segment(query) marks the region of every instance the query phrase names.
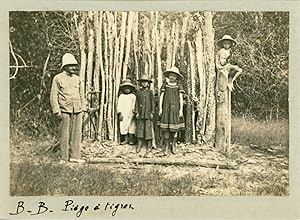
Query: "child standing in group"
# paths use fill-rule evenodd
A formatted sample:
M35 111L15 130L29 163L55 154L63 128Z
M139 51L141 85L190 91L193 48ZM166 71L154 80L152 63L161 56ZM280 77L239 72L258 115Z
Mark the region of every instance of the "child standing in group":
M179 130L184 129L183 114L183 97L184 91L182 85L177 82L178 80L183 78L179 71L178 67L172 67L163 74L169 79L161 86L161 91L159 107L160 123L160 127L162 134L163 141L164 147L164 155L166 155L171 142L172 142L171 147L171 152L175 155L175 148L177 133Z
M221 48L218 52L216 58L216 66L218 70L219 71L224 74L229 73L227 74L231 74L225 76L228 77L228 87L231 92L233 88L233 83L236 78L242 73L242 69L238 66L236 65L232 65L229 61L229 60L231 56L231 48L236 45L236 41L229 35L224 35L217 43L217 45Z
M134 116L134 111L136 99L136 97L134 93L135 91L135 86L131 83L130 79L125 79L120 86L120 90L121 94L119 97L117 106L117 110L118 116L120 123L120 127L121 141L122 139L124 140L120 143L123 145L123 144L127 144L129 142L130 146L134 144L134 136L136 128L136 126Z
M142 75L140 79L138 80L140 84L140 88L137 92L136 97L135 111L137 122L137 130L136 135L138 139L138 144L136 150L138 154L141 150L142 146L142 142L144 141L146 146L146 154L148 154L152 148L153 128L153 124L152 122L155 109L155 103L154 96L152 90L149 89L149 84L153 82L149 79L147 75Z

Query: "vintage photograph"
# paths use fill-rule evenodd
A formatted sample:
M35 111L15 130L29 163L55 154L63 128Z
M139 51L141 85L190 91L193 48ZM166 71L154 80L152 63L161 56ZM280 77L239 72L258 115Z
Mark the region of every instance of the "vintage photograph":
M289 118L288 86L289 66L289 12L271 11L230 11L226 12L216 11L9 11L9 18L10 154L10 196L216 196L289 196Z

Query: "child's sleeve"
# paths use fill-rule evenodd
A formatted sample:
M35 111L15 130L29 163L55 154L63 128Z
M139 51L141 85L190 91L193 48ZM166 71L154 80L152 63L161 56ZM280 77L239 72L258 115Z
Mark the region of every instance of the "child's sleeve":
M178 85L179 89L179 93L185 93L185 92L182 85L180 84Z
M155 104L154 95L152 90L150 90L150 94L151 104L151 113L154 114L155 110Z
M136 94L135 103L133 111L133 113L137 114L138 112L138 99L139 91L137 91Z
M117 102L117 113L120 113L121 112L122 104L122 94L121 94L118 99Z
M165 91L166 83L167 82L163 82L163 86L162 84L160 91L163 92Z

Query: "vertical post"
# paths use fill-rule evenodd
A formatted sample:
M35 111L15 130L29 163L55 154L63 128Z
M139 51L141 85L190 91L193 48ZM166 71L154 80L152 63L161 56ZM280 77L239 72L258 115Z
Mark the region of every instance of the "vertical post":
M227 86L228 84L228 72L227 68L222 70L217 71L217 96L216 117L216 132L215 145L218 149L222 149L225 153L228 146L228 121L230 112L229 111L229 98L228 94L229 94Z

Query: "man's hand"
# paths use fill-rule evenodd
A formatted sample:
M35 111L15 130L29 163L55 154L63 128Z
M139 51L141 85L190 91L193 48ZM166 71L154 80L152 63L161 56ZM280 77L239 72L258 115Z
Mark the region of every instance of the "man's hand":
M181 109L179 112L179 117L182 118L183 118L183 111Z
M159 112L159 116L163 115L162 114L162 110L160 108Z
M141 119L140 118L139 114L137 113L135 117L136 117L137 120Z
M62 119L62 115L61 112L58 112L54 114L54 116L61 120Z
M121 113L119 113L119 117L118 115L119 119L119 121L123 121L123 117Z
M150 120L154 119L153 118L153 113L151 113L150 116Z

